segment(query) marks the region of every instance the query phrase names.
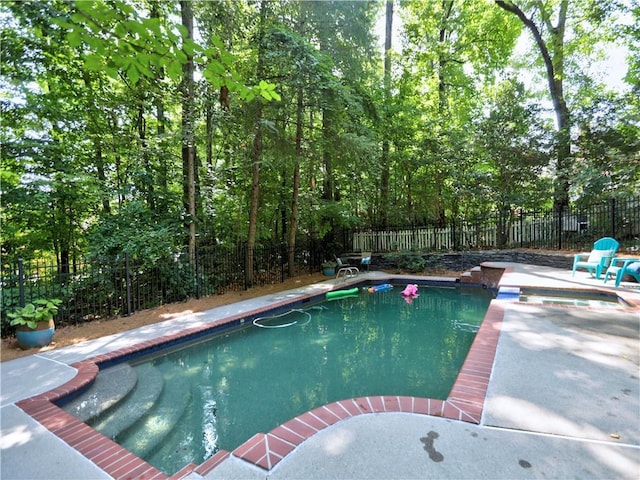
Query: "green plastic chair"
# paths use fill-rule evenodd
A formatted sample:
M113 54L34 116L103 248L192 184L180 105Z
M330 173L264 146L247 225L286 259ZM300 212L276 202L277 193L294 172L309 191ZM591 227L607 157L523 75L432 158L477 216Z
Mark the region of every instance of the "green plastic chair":
M640 259L633 259L613 258L611 265L607 270L604 277L604 282L605 284L611 275L616 276L615 286L618 287L623 277L626 275L633 277L640 284Z
M574 257L573 270L574 277L577 269L585 269L593 276L599 280L601 275L609 266L619 246L619 242L610 237L603 237L595 242L593 250L589 253L576 254Z

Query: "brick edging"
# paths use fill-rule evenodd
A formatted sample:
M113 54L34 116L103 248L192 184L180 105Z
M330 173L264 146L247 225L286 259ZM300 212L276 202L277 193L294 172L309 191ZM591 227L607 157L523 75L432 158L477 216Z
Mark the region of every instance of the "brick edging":
M59 407L53 403L65 396L76 393L90 384L98 373L100 364L105 363L190 336L246 318L247 312L211 324L198 326L81 361L72 365L79 372L69 382L42 394L17 402L17 406L105 472L116 479L133 478L143 479L178 480L192 472L205 476L231 455L235 456L269 471L303 442L320 431L338 422L358 415L393 412L430 415L476 424L480 423L504 313L504 301L492 300L447 400L405 396L369 396L343 400L324 405L296 417L266 433L258 433L231 452L221 450L200 465L189 464L170 477Z

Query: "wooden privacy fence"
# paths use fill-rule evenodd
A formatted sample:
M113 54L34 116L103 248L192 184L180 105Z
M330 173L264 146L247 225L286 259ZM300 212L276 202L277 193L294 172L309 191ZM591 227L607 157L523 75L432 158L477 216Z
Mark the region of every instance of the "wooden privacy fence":
M416 226L361 230L353 232L349 239L352 243L348 248L353 251L366 251L381 252L414 250L425 251L452 251L468 249L505 248L533 248L579 250L589 249L594 240L606 236L611 236L619 240L624 247L640 249L640 197L624 200L613 200L605 204L580 209L574 208L555 213L526 212L520 211L505 218L498 215L477 221L459 221L451 222L444 228L433 226Z

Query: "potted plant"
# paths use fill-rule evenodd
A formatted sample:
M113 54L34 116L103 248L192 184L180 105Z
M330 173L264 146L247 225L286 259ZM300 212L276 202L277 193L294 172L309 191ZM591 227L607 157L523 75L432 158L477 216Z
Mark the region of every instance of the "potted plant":
M324 275L331 276L335 275L335 269L337 265L337 263L333 261L326 261L321 264L322 270Z
M24 307L18 307L12 312L7 313L7 317L11 319L10 325L16 326L16 338L21 348L26 349L45 346L51 342L55 328L53 317L58 311L61 300L57 299L37 299L31 303L27 303Z

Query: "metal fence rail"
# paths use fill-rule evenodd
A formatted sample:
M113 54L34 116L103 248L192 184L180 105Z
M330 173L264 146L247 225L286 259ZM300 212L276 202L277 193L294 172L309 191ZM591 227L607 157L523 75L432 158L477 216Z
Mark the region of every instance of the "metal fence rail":
M188 255L180 255L151 265L126 257L96 262L76 261L71 265L58 265L37 261L4 263L0 275L0 321L2 337L12 332L5 312L39 298L61 298L63 302L56 319L59 325L72 324L124 315L165 304L264 285L282 282L289 278L289 251L286 245L260 246L253 249L253 267L250 273L246 270L247 246L200 245L194 262L189 262ZM378 254L393 251L411 251L432 252L511 248L525 248L590 251L594 240L611 235L621 243L621 251L640 250L640 197L624 200L612 200L605 204L584 208L570 208L556 214L549 212L517 212L506 218L498 216L451 222L443 228L431 226L404 226L386 229L334 232L333 238L340 238L341 242L300 242L294 253L294 275L319 271L321 263L345 252L371 251Z
M55 320L59 325L74 324L121 315L128 315L134 312L166 304L233 291L244 290L251 286L259 286L283 282L289 278L288 251L285 246L259 247L254 249L254 264L252 285L248 284L248 276L245 267L246 247L220 248L210 248L197 252L195 264L190 264L187 255L178 255L173 258L153 265L146 265L127 257L99 262L77 261L72 265L57 265L40 261L27 262L20 260L10 264L4 264L0 278L1 292L0 314L3 337L12 332L5 312L39 298L58 298L63 300ZM319 271L322 260L318 253L302 247L295 250L294 275Z

